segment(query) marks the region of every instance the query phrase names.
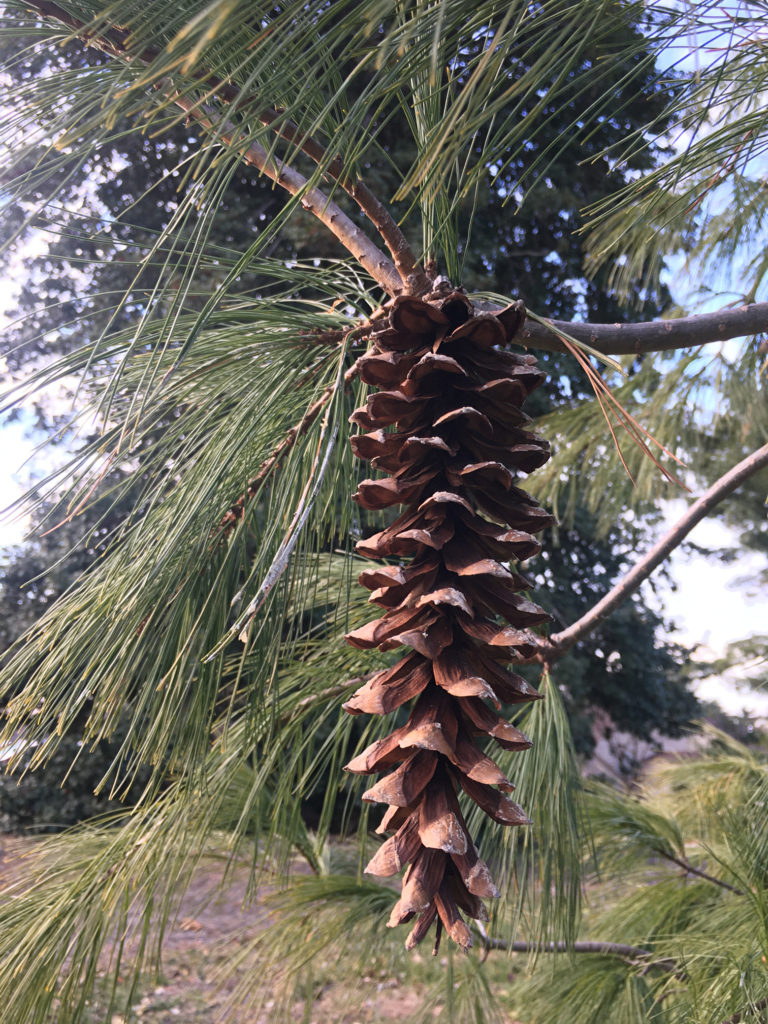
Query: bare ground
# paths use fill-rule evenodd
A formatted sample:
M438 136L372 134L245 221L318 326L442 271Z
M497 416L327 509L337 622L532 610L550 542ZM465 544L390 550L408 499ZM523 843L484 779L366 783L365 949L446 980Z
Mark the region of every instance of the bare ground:
M92 1024L219 1024L225 1015L232 988L243 978L243 970L223 985L219 975L249 937L254 937L270 925L269 913L259 898L246 903L245 896L250 873L247 867L235 868L229 888L221 891L222 862L213 860L200 866L182 900L181 911L164 936L162 969L158 979L148 979L127 1013L107 1013L104 1005L97 998L91 1008ZM315 982L308 979L308 998L292 1007L291 1019L304 1024L385 1024L392 1021L405 1021L422 1005L423 985L381 972L336 982L326 977ZM24 870L24 856L35 840L0 836L0 878L6 882ZM238 1010L235 1019L239 1024L271 1024L269 1011L273 1006L268 999L261 1012L246 1006ZM436 1006L431 1014L437 1020L444 1017L442 1006ZM109 955L109 949L105 953L105 966Z

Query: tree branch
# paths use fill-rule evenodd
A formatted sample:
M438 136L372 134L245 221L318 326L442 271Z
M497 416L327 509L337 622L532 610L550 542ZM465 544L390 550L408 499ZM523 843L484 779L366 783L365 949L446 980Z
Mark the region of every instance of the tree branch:
M594 630L620 604L639 588L640 584L662 563L699 521L703 519L713 507L735 490L741 483L760 470L768 466L768 443L740 462L717 481L694 503L672 529L668 531L616 586L580 619L565 630L551 636L548 641L542 641L538 658L547 663L560 657L575 644Z
M699 877L715 885L725 889L737 895L744 895L744 891L696 867L686 860L675 856L663 850L655 849L659 855L682 868L686 872Z
M635 324L599 324L551 321L552 329L532 320L527 320L519 339L522 344L547 351L568 351L556 332L564 332L605 354L635 354L689 347L746 335L768 331L768 303L758 303L736 309L678 319ZM322 170L345 190L375 226L392 256L400 284L398 289L420 294L427 289L428 279L418 264L406 238L386 208L360 179L350 176L337 155ZM85 24L50 0L27 0L28 6L40 16L50 18L69 28L86 42L121 60L139 60L149 64L160 56L160 51L147 47L139 53L132 53L126 44L127 31L111 28L92 34ZM276 108L264 106L254 112L257 119L274 129L278 136L295 145L320 166L328 155L325 149L317 140L305 134ZM237 87L211 76L192 73L192 77L209 91L227 102L244 106ZM382 286L393 295L392 284Z
M757 303L738 308L675 319L629 324L603 324L551 321L552 329L528 318L516 340L523 345L549 351L567 351L567 347L557 336L557 331L563 332L607 355L637 354L690 347L768 331L768 303Z
M340 157L336 156L323 166L323 173L339 184L375 226L391 255L401 281L401 288L416 295L428 290L429 280L420 266L404 234L387 209L361 179L348 174ZM28 0L28 6L41 16L50 18L68 27L89 45L95 46L109 55L125 62L137 60L149 65L160 56L162 51L147 47L138 53L132 52L126 44L127 31L111 28L94 35L89 33L88 26L49 0ZM303 133L295 123L283 117L282 113L274 107L260 106L254 97L248 97L246 101L257 105L254 115L261 123L272 128L279 137L295 145L320 167L327 158L327 151L316 139ZM192 72L189 77L199 82L209 93L243 110L245 105L237 87L214 76Z
M318 399L308 406L301 420L289 429L260 465L255 475L248 480L245 491L241 494L222 517L218 525L217 539L227 534L243 516L246 504L256 495L262 484L277 466L284 455L295 443L298 438L304 435L336 393L336 384L332 383L325 388ZM353 335L361 335L362 327L356 327L343 331L325 332L340 344ZM344 381L346 385L357 376L360 356L344 374Z
M630 961L648 960L653 957L653 951L621 943L594 941L582 941L569 944L561 941L557 942L534 943L520 940L511 941L483 936L486 949L526 953L538 952L557 953L593 954L618 957ZM647 966L655 966L671 973L677 973L679 967L670 959L652 960Z
M288 165L276 162L258 142L251 142L241 155L243 159L293 195L303 191L300 205L323 223L370 274L391 296L403 291L403 285L395 266L354 222L338 206L316 187L306 188L308 179ZM235 148L238 143L236 127L218 120L219 115L188 98L177 94L170 97L176 105L205 128L217 131L219 138Z

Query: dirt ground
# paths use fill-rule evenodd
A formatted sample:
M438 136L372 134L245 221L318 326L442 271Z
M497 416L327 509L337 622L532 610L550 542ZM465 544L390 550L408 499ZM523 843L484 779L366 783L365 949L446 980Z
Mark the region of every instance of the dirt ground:
M245 897L249 876L248 867L235 868L230 886L223 892L220 887L222 863L213 859L198 869L182 901L181 910L164 937L162 971L158 980L148 979L126 1013L107 1013L105 1006L95 999L90 1011L92 1024L218 1024L224 1018L230 993L238 977L223 986L218 975L231 958L236 957L243 943L270 926L269 913L259 899L246 904ZM325 978L318 982L308 1001L292 1006L291 1019L302 1024L385 1024L392 1021L406 1021L422 1006L423 986L382 972L378 975L366 975L338 983ZM34 841L0 836L0 879L6 882L24 868L24 856ZM275 1005L268 1000L261 1012L244 1008L226 1019L241 1024L272 1024L274 1018L268 1011ZM443 1007L435 1006L428 1015L436 1020L444 1019Z
M258 900L243 908L249 873L246 868L237 870L232 884L223 894L219 890L221 865L212 864L198 870L183 900L181 913L164 940L163 983L147 991L133 1008L137 1020L151 1024L214 1024L226 1008L230 986L223 986L216 976L229 957L236 953L241 943L269 926L268 914ZM305 1005L294 1007L296 1021L306 1020L307 1024L370 1024L404 1020L419 1006L418 992L401 988L397 979L362 977L354 993L327 982L320 984L314 998L311 1017L307 1019ZM237 1016L238 1024L265 1024L268 1014L241 1012ZM109 1024L125 1024L119 1016ZM271 1010L269 1000L264 1007Z

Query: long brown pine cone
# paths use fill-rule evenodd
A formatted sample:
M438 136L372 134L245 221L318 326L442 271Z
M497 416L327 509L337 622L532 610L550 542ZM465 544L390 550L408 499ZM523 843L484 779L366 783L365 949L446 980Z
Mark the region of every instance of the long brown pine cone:
M389 877L408 865L389 926L416 919L405 945L410 949L422 940L437 917L436 948L443 927L465 950L473 941L463 917L488 920L481 898L500 895L470 837L456 796L460 789L496 822L507 825L529 824L523 809L508 797L514 786L476 744L475 737L489 734L505 750L525 750L531 742L496 711L503 705L530 701L541 696L530 684L502 664L529 658L537 649L537 637L527 628L548 620L547 614L521 594L531 583L507 565L534 555L541 547L532 535L553 522L534 500L514 485L518 473L528 473L549 459L548 444L524 428L529 419L520 409L525 397L545 379L532 358L506 350L526 315L519 301L494 315L476 313L464 293L453 292L425 300L399 297L368 353L359 363L362 380L379 388L351 418L364 432L351 439L355 454L390 475L361 483L354 497L362 507L373 511L400 504L406 508L389 527L356 546L368 558L397 560L361 573L360 583L372 591L370 601L385 608L384 616L347 635L348 642L360 648L411 648L395 665L377 673L344 705L351 714L387 714L412 700L408 722L368 748L345 767L349 772L371 774L393 769L362 796L389 806L377 831L392 834L367 865L366 872Z

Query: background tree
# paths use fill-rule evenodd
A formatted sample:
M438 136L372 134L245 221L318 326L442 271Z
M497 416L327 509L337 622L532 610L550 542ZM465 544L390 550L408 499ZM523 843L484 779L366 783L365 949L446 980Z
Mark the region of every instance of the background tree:
M136 326L103 335L32 377L30 388L74 371L84 372L104 418L103 436L79 452L72 500L82 500L115 461L140 459L147 481L140 500L145 511L100 565L29 633L6 670L9 687L27 683L11 705L11 730L23 721L41 744L35 759L42 762L86 708L86 740L110 734L128 697L133 716L112 777L118 793L148 764L155 774L118 832L92 832L86 859L74 864L70 840L60 842L67 869L49 874L49 886L15 901L6 941L14 944L38 917L51 957L25 977L10 1001L19 1019L44 1019L56 991L64 1017L82 1016L89 986L81 984L107 920L126 926L125 885L139 896L147 924L158 899L165 912L206 835L222 822L233 826L235 844L252 827L266 840L301 842L299 798L342 756L351 728L341 716L322 737L307 727L345 684L317 680L318 663L343 681L363 670L357 652L328 653L329 635L361 613L344 597L351 558L327 556L330 542L365 528L338 500L356 474L344 441L347 414L360 400L354 372L361 322L380 306L377 290L419 292L430 286L405 236L355 176L369 163L391 159L383 142L386 125L404 116L416 143L399 168L398 200L421 219L424 252L460 281L459 215L464 198L514 151L552 137L543 99L581 106L569 123L586 134L618 101L614 90L604 87L611 62L589 62L590 100L577 71L586 41L613 56L620 41L641 75L670 30L669 19L650 20L644 37L625 35L629 5L480 6L469 19L459 3L406 7L368 3L265 10L227 0L198 11L140 12L111 8L108 23L96 11L40 4L36 9L66 28L41 28L44 40L86 32L113 59L72 76L54 76L20 88L21 112L9 132L41 125L29 148L18 146L16 189L34 189L66 173L140 110L156 129L187 115L209 134L191 161L195 183L150 251L164 266L160 284ZM496 841L499 863L525 880L535 864L544 881L536 905L537 935L567 936L577 913L577 810L568 778L569 747L554 686L527 725L536 738L552 737L514 766L520 790L543 815L537 844ZM222 190L244 159L293 195L245 253L215 255L223 276L204 294L207 228ZM563 453L543 481L560 483L565 462L577 467L575 490L590 489L605 521L625 498L619 477L605 502L597 471L607 469L605 439L590 408L555 422ZM659 365L642 365L622 390L681 437L698 425L675 388L690 396L702 376L695 360L681 358L660 378ZM361 265L319 261L314 267L263 258L264 249L300 204L332 231ZM763 310L715 317L714 338L764 325ZM389 256L334 202L341 189L368 214ZM547 350L568 348L560 337L530 319L522 338ZM659 487L627 449L623 454L647 500ZM264 286L258 300L238 291L238 280L255 263ZM547 657L554 659L579 634L569 629L553 636ZM512 86L504 63L524 53L528 71ZM544 155L507 194L511 196L546 167ZM643 352L642 335L627 331L629 346L615 351ZM233 821L230 796L237 787L244 798ZM64 112L58 106L67 85L75 102ZM764 464L763 452L741 469L742 476ZM37 898L60 909L39 917ZM755 361L749 379L756 391L762 382ZM53 978L66 961L71 973L57 985ZM164 893L155 886L160 850ZM670 345L662 330L648 348ZM710 340L697 323L692 340ZM333 197L317 190L325 175ZM233 642L245 631L244 651Z
M103 496L86 507L73 521L64 506L41 506L37 513L44 524L38 527L39 534L6 554L0 590L3 614L0 626L0 647L5 651L101 557L135 508L130 492L116 505L109 500L109 485L120 483L120 473L106 483ZM7 771L0 780L0 814L6 831L58 832L95 816L120 809L121 804L99 791L99 783L119 753L125 728L119 725L113 736L88 748L83 748L81 721L63 738L55 755L34 773L27 770L34 748L24 748L23 732L12 749L24 749L13 772ZM142 773L128 800L138 799L146 773ZM11 747L2 752L10 759Z

